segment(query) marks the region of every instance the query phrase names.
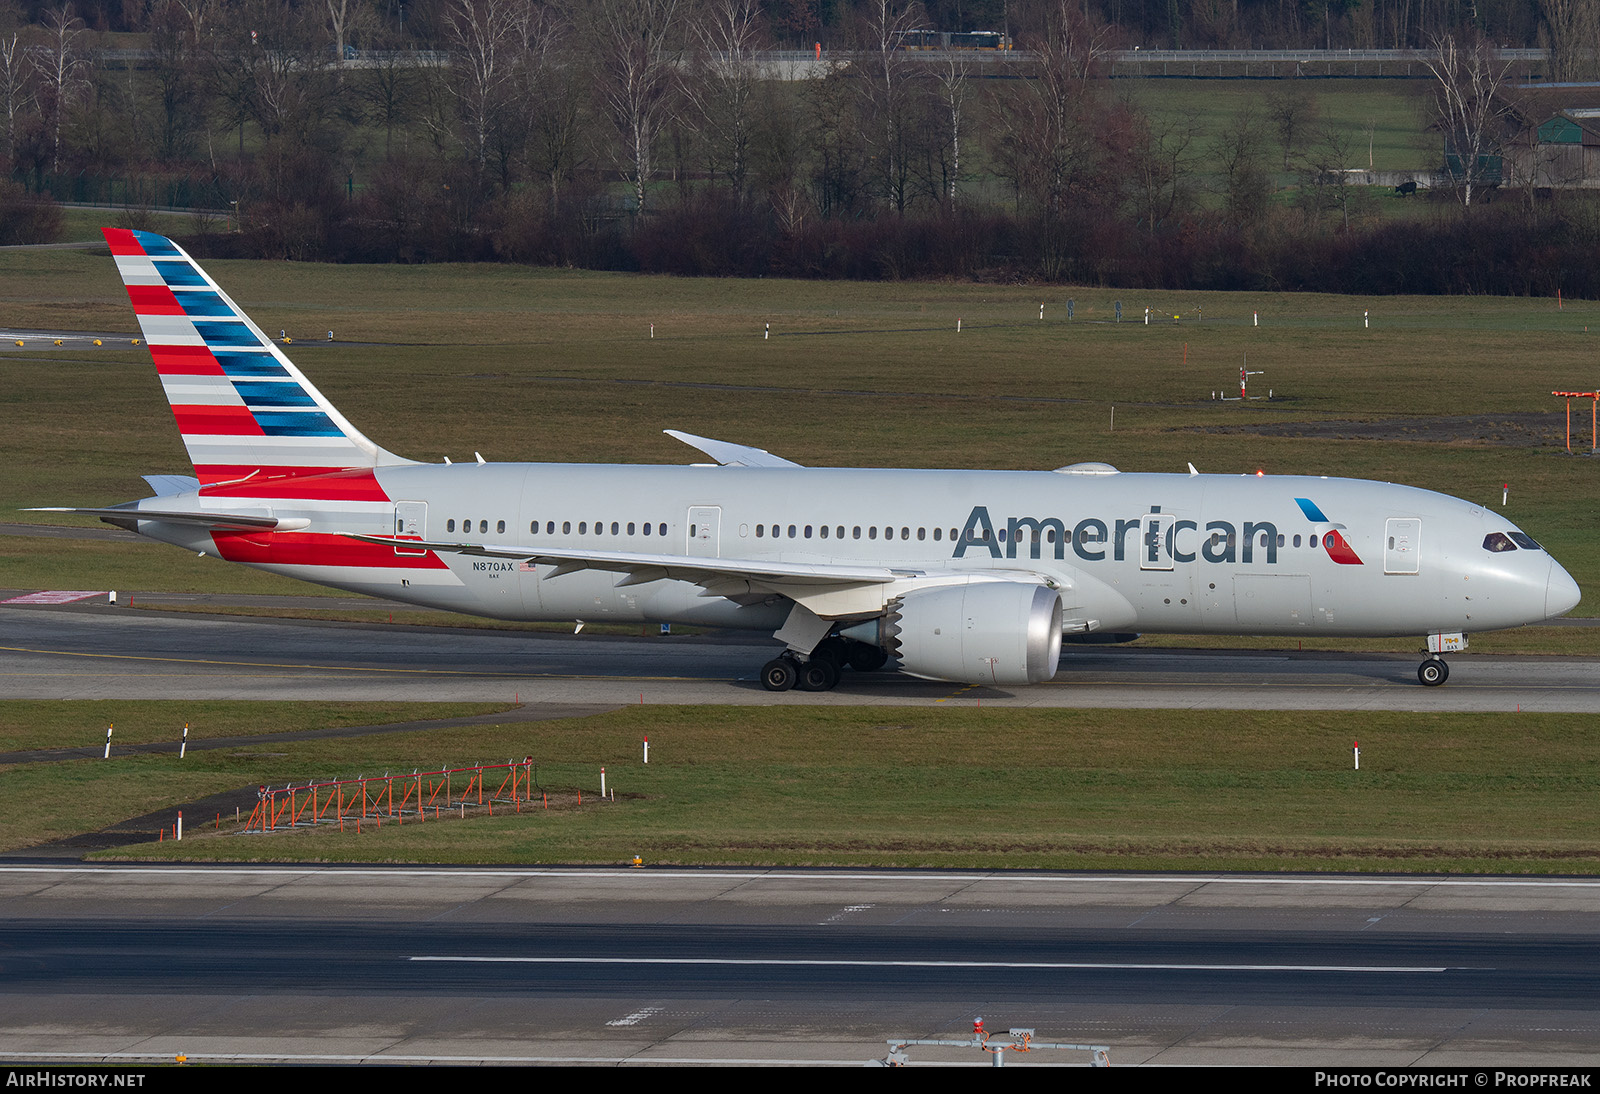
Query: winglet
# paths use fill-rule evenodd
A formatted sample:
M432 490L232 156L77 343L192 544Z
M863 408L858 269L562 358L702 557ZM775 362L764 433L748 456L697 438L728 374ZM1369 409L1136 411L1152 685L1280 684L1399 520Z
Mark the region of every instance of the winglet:
M758 467L798 467L803 466L758 448L698 436L677 430L668 429L662 432L705 453L723 466Z

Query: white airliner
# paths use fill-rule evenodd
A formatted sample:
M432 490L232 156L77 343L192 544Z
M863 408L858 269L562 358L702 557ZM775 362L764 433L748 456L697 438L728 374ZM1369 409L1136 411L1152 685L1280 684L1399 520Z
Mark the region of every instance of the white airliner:
M312 582L441 609L511 620L657 622L769 631L788 648L760 669L769 690L833 688L843 667L872 670L894 658L905 673L943 680L1023 686L1053 677L1064 640L1096 641L1145 632L1426 637L1430 654L1417 671L1422 684L1442 684L1449 672L1439 654L1464 647L1467 632L1515 627L1566 613L1581 599L1576 582L1535 541L1498 514L1474 503L1405 486L1335 478L1120 473L1101 462L1041 472L805 468L756 448L667 431L717 461L714 465L421 464L386 452L357 431L179 246L151 232L105 230L194 467L195 476L147 476L158 496L101 509L73 509L164 542Z

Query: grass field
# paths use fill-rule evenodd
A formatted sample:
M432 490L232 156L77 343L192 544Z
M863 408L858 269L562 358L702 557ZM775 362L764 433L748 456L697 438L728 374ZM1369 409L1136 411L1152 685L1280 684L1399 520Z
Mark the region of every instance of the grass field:
M1295 714L979 710L975 709L780 709L632 708L588 719L234 749L13 768L0 804L0 843L15 848L20 832L69 831L82 820L140 815L162 800L178 804L220 790L532 755L557 808L373 829L239 836L231 825L210 836L189 813L191 839L127 849L135 857L266 860L624 863L637 853L649 864L778 864L1083 869L1208 869L1584 873L1600 870L1600 743L1582 716L1533 715ZM255 723L293 717L288 705L215 704L203 717L234 718L225 708L261 706ZM35 703L0 705L0 719L47 717ZM92 741L104 710L84 710L80 720ZM597 802L601 765L617 801ZM63 801L94 811L66 823ZM1351 741L1362 742L1362 770L1352 770ZM652 742L650 765L639 762L643 736ZM152 720L171 719L179 710L169 703Z
M1558 389L1593 389L1600 306L1590 301L1241 295L939 284L689 280L501 267L345 267L219 261L208 268L267 331L289 330L292 357L376 441L415 458L689 463L699 456L659 433L666 426L753 444L807 464L1043 468L1103 459L1129 470L1340 474L1407 482L1499 506L1501 483L1511 483L1508 516L1545 543L1588 590L1600 588L1594 462L1561 452ZM978 711L650 710L579 722L229 751L5 769L0 845L17 846L237 786L534 753L550 785L589 787L599 763L617 764L618 806L364 834L359 844L310 833L285 840L185 840L183 855L499 861L646 861L1166 868L1590 871L1600 866L1594 832L1595 758L1581 717L1361 715L1364 772L1348 771L1355 721L1347 716ZM187 462L145 350L126 345L19 351L0 351L1 510L42 504L99 505L146 494L139 473L186 473ZM307 587L155 546L0 537L0 586L306 592ZM0 303L9 326L137 331L110 259L88 252L1 252ZM10 741L96 739L110 716L85 704L0 704ZM1475 649L1571 651L1588 641L1583 632L1538 628L1475 640ZM1272 401L1219 403L1246 359ZM645 729L662 750L648 770L628 770ZM264 706L238 718L272 720Z
M1193 122L1203 135L1194 150L1208 153L1216 135L1234 124L1241 111L1253 110L1264 127L1266 163L1281 169L1283 152L1268 116L1269 96L1298 93L1310 107L1309 122L1304 131L1305 145L1314 144L1328 126L1347 137L1354 161L1349 166L1387 170L1430 170L1441 155L1438 135L1427 130L1432 81L1379 79L1284 80L1147 79L1113 81L1113 91L1127 96L1159 125Z

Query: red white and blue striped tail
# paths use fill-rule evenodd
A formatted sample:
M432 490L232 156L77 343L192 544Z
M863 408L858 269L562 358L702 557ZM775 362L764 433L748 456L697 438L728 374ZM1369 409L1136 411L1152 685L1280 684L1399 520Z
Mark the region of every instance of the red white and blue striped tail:
M148 231L102 229L123 279L204 494L208 495L317 497L362 496L375 487L370 468L412 462L385 451L356 430L185 251L170 240Z

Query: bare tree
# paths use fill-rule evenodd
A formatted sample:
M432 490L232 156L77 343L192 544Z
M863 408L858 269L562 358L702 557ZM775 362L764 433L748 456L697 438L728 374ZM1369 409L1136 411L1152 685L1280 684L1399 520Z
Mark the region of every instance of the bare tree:
M1096 168L1099 79L1106 50L1106 32L1092 28L1070 0L1060 0L1048 11L1043 35L1023 44L1032 51L1033 60L1024 68L1012 101L1000 106L992 114L997 174L1013 185L1020 209L1029 216L1043 260L1045 277L1056 278L1064 271L1068 243L1065 218L1072 193L1086 189Z
M1451 34L1436 38L1433 53L1419 55L1436 79L1433 87L1435 122L1444 137L1447 174L1455 180L1464 207L1471 207L1475 193L1491 181L1498 182L1499 168L1495 162L1501 149L1505 120L1510 107L1502 95L1508 84L1512 64L1501 59L1494 47L1482 40L1462 47Z
M559 204L561 183L572 175L580 158L584 116L584 68L574 62L574 36L568 16L549 3L536 11L530 21L525 62L522 68L518 94L528 116L528 157L531 170L548 184L548 209L553 215Z
M705 139L713 179L719 174L726 179L736 199L742 203L746 193L755 100L759 79L756 52L760 42L761 13L757 0L709 0L689 15L689 33L695 47L693 63L683 84L684 95L693 109L694 123Z
M945 200L953 203L957 196L958 185L962 175L962 140L967 104L970 97L970 83L965 64L953 55L941 64L932 67L938 87L938 112L944 139L937 145L942 173L942 183L939 192Z
M911 196L911 138L913 127L912 80L918 77L920 67L913 64L902 48L905 36L922 18L918 1L870 0L866 12L866 47L857 58L862 71L861 87L869 121L864 134L875 150L873 161L884 201L894 210L903 212Z
M496 129L506 124L508 115L513 112L512 93L526 37L529 9L526 0L454 0L445 16L452 46L448 86L455 100L464 130L463 141L479 172L486 170L491 141Z
M4 111L3 151L5 164L9 165L14 155L19 116L33 103L34 95L30 80L32 72L20 32L14 31L0 36L0 105Z
M1273 187L1263 163L1267 140L1265 124L1252 105L1246 104L1217 135L1211 153L1221 176L1224 207L1235 224L1246 224L1257 220L1265 211Z
M1600 47L1600 3L1595 0L1538 0L1538 7L1545 23L1543 36L1547 42L1551 80L1557 82L1593 80L1600 71L1600 60L1595 53Z
M331 33L336 69L342 81L346 50L353 34L368 20L370 13L364 0L324 0L328 16L328 27Z
M679 52L680 16L678 0L595 0L588 10L594 37L601 98L620 139L624 174L633 186L636 211L645 212L649 184L656 172L656 141L668 116Z
M1295 83L1286 88L1269 94L1266 101L1267 116L1275 131L1282 151L1282 170L1289 171L1301 143L1314 126L1320 113L1320 107L1315 97Z
M1301 192L1306 198L1306 212L1310 217L1319 218L1324 210L1336 210L1340 215L1343 228L1349 229L1353 201L1357 192L1350 184L1350 169L1355 158L1354 143L1349 133L1330 123L1324 126L1304 158L1304 175L1306 184Z
M44 40L37 50L30 55L39 76L39 98L44 109L45 123L51 142L51 173L59 172L61 133L64 117L75 101L88 87L89 60L85 48L86 31L83 22L75 16L69 4L47 12L43 19Z
M1142 128L1142 145L1132 150L1128 165L1142 224L1152 233L1184 203L1187 197L1188 167L1195 154L1194 143L1201 130L1197 112L1192 109L1179 110L1176 116L1160 122L1147 122Z
M152 4L148 25L151 60L151 78L158 117L156 143L162 161L171 162L188 153L194 132L201 122L202 66L195 23L190 12L175 0Z

